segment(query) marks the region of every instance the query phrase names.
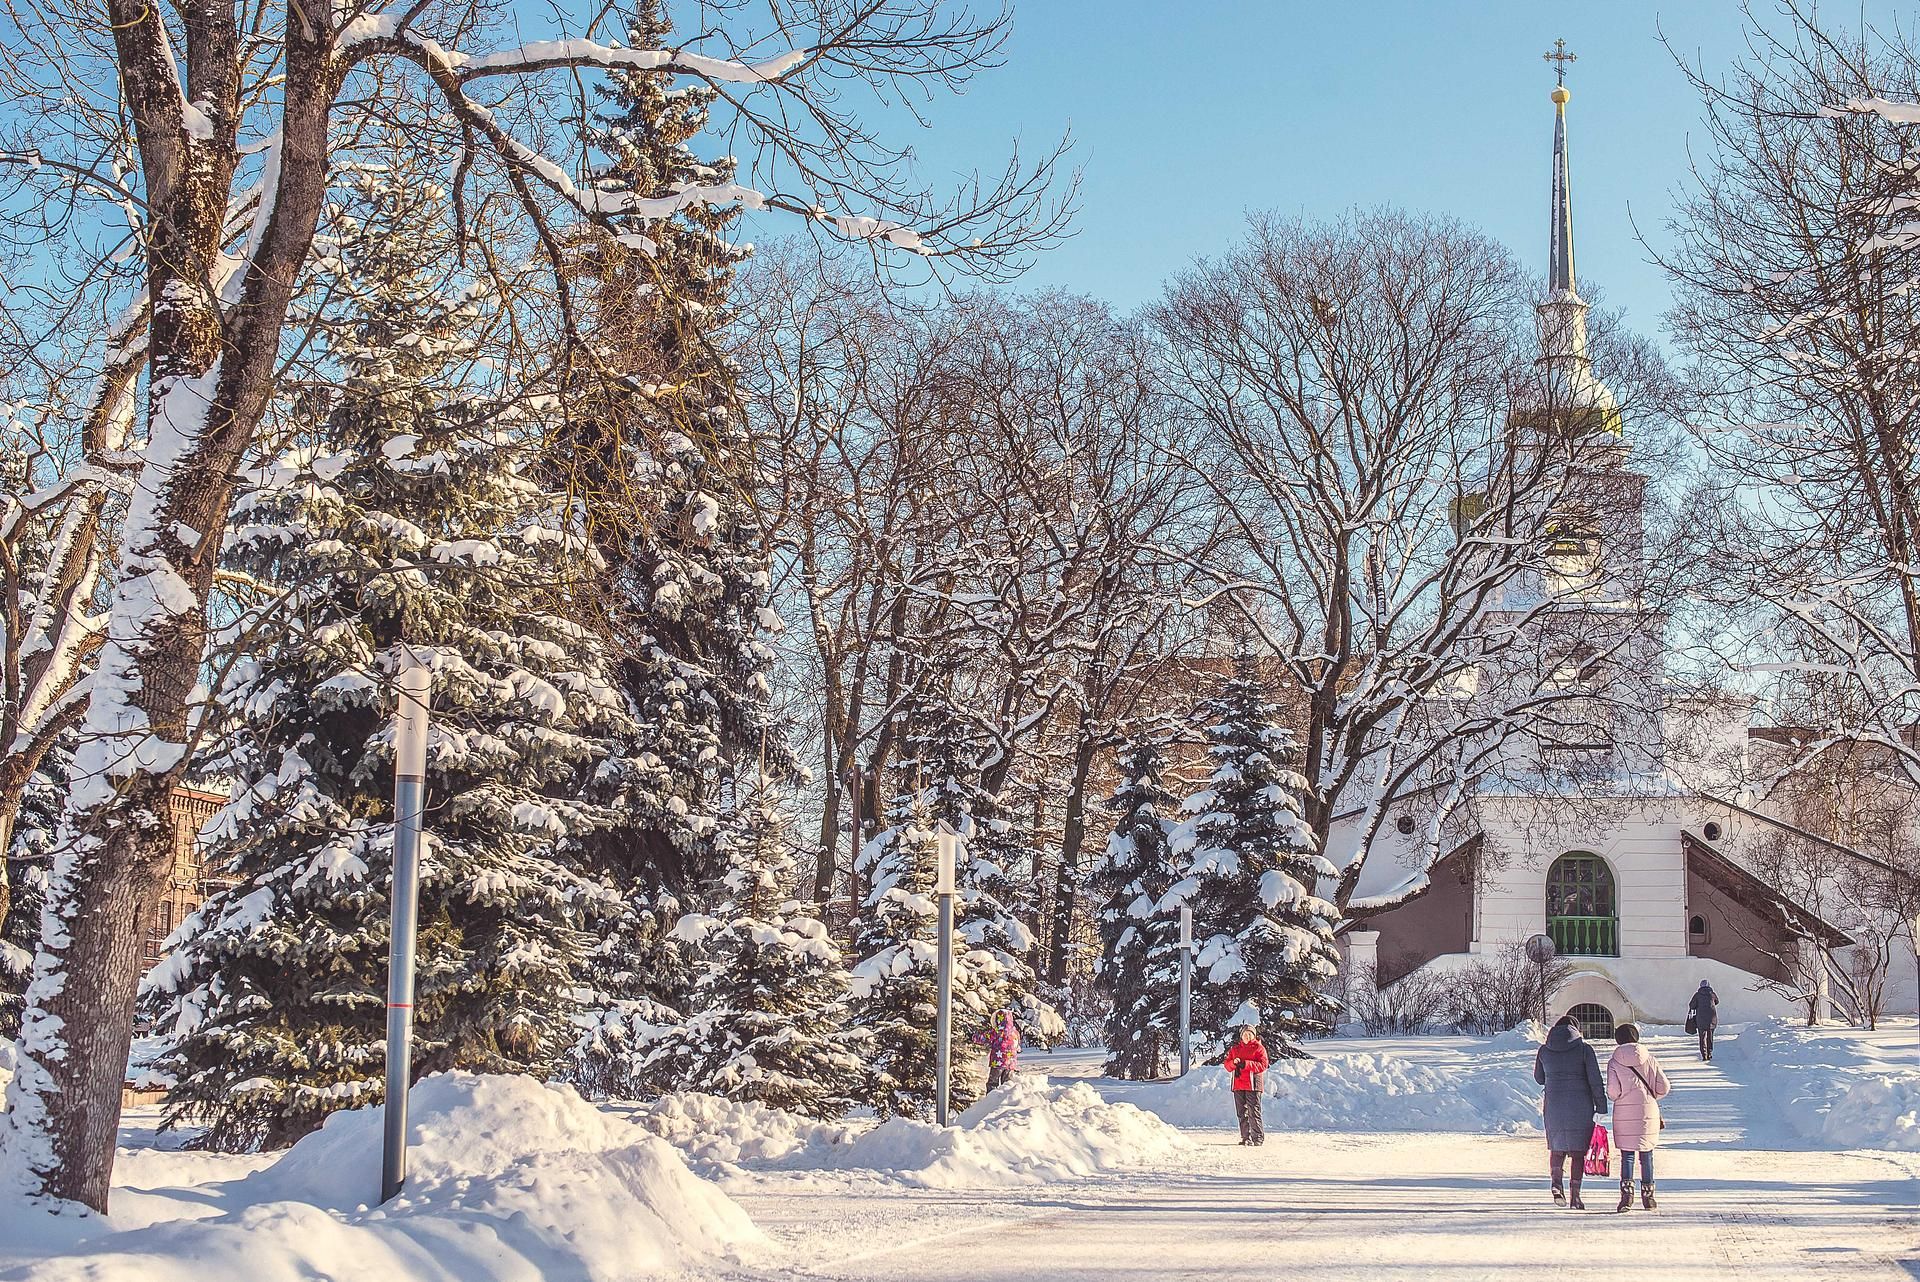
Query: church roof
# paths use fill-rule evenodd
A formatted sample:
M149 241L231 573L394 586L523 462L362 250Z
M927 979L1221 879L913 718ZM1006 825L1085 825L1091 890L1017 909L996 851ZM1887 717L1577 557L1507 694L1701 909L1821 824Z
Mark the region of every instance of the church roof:
M1851 936L1777 890L1691 833L1682 830L1682 845L1688 869L1734 901L1768 919L1779 919L1784 926L1819 936L1828 947L1842 947L1856 942Z

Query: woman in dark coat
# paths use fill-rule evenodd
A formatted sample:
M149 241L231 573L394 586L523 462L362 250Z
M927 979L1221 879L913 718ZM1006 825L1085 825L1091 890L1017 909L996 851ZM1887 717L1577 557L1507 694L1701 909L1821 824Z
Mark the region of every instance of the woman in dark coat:
M1595 1052L1581 1036L1571 1015L1558 1021L1536 1054L1535 1081L1545 1087L1544 1122L1551 1158L1552 1195L1556 1203L1585 1210L1580 1196L1585 1156L1590 1146L1596 1115L1608 1111L1608 1099ZM1571 1200L1563 1191L1563 1171L1570 1156L1572 1160Z

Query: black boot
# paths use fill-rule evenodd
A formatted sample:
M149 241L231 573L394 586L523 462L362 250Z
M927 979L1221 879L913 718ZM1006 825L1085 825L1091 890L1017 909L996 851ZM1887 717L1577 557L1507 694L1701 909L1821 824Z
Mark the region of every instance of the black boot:
M1553 1200L1557 1206L1565 1207L1567 1201L1565 1191L1561 1186L1556 1184L1551 1189L1551 1193Z
M1650 1211L1657 1209L1657 1203L1654 1195L1655 1189L1653 1183L1647 1182L1641 1185L1641 1196L1643 1209Z
M1570 1191L1569 1208L1573 1210L1586 1210L1580 1195L1581 1191L1581 1185L1579 1181L1573 1181Z
M1622 1213L1628 1211L1632 1205L1634 1193L1634 1182L1629 1178L1623 1178L1620 1187L1620 1196L1616 1211Z

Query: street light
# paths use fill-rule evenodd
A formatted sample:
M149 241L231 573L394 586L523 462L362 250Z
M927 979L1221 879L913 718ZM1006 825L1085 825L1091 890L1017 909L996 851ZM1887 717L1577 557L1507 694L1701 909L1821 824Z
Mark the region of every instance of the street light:
M1525 955L1538 966L1538 985L1540 996L1540 1022L1544 1025L1547 1021L1547 968L1557 954L1557 947L1549 934L1541 933L1531 936L1525 943Z
M1180 908L1179 946L1181 956L1179 1006L1180 1036L1180 1072L1183 1077L1190 1071L1191 1035L1190 1029L1191 1015L1191 974L1193 951L1193 915L1191 905L1183 903Z
M403 646L401 665L394 679L399 694L395 723L395 815L387 1018L386 1084L381 1202L397 1196L406 1179L407 1102L410 1072L421 823L432 673L411 649Z
M952 985L955 874L962 838L958 832L943 820L937 825L935 891L939 909L936 1044L937 1087L935 1104L937 1124L944 1127L948 1122L951 1068Z

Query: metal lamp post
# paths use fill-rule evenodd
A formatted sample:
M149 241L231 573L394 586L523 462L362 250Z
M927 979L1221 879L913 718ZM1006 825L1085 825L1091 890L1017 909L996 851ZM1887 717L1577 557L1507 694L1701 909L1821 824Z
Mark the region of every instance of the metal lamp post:
M395 816L387 1018L386 1078L381 1202L397 1196L406 1179L406 1142L414 987L420 843L432 671L408 650L395 677L399 694L395 725Z
M1551 936L1542 933L1531 936L1526 942L1525 947L1526 956L1538 967L1538 985L1540 996L1540 1020L1543 1025L1547 1022L1548 1009L1547 1002L1548 998L1546 978L1547 967L1557 954L1557 948Z
M1191 1039L1191 975L1193 951L1193 913L1190 905L1182 904L1180 908L1180 924L1179 947L1181 956L1179 998L1180 1045L1180 1072L1183 1077L1190 1071Z
M948 1124L951 1068L952 986L955 874L961 840L959 833L942 820L937 829L935 890L939 910L936 1039L936 1123L944 1127Z

